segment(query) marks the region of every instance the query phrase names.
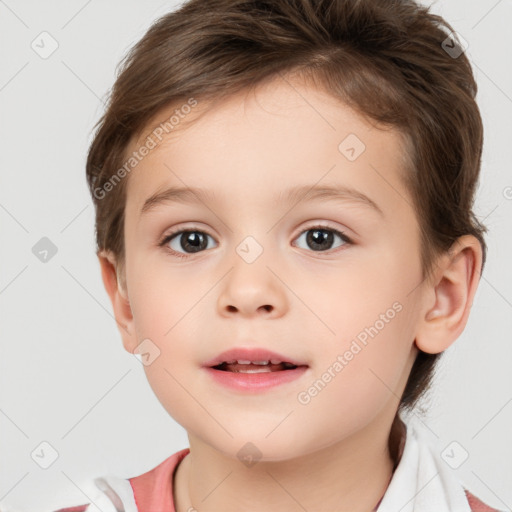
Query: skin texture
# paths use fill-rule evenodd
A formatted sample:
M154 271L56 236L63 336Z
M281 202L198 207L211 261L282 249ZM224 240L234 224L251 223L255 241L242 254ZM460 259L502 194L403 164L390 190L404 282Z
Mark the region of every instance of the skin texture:
M461 237L449 253L440 256L432 280L423 280L420 262L420 233L411 198L400 177L405 171L403 142L398 132L375 127L338 100L301 82L279 79L238 94L213 106L199 103L198 110L209 110L201 119L173 132L138 164L129 176L125 219L126 281L117 282L114 255L104 252L98 253L105 287L110 297L125 349L133 353L145 338L157 346L161 354L144 369L152 389L168 413L188 431L191 452L177 468L174 492L176 511L185 512L190 506L200 511L370 511L385 492L394 467L386 446L391 425L418 348L431 353L442 352L454 342L465 326L481 269L481 249L474 236ZM298 380L257 393L231 391L213 382L201 364L234 346L268 348L304 362L310 367ZM293 202L280 201L278 196L295 185L352 187L376 202L382 214L361 201L296 198ZM328 370L364 329L375 325L384 314L388 320L346 364L307 404L297 398ZM140 216L140 209L149 196L171 185L207 189L209 198L193 203L168 202ZM207 234L207 249L194 253L182 248L179 235L161 248L157 245L169 232L190 229ZM335 235L331 246L315 251L305 236L320 223L324 229L340 230L353 241L349 243ZM365 144L365 150L352 162L337 147L351 133ZM264 252L249 264L236 251L247 235L253 237ZM247 468L236 454L250 441L262 455L257 463ZM148 125L148 130L171 115L176 106L160 112ZM400 309L390 320L385 314L395 303ZM142 139L132 142L128 152L138 148Z

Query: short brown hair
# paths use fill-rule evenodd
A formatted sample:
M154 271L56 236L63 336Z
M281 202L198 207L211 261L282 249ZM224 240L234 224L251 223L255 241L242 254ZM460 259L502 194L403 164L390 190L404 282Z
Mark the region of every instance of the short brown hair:
M97 251L111 250L122 267L124 260L124 215L126 200L126 178L117 183L105 195L106 186L126 159L126 149L130 142L161 109L193 97L203 101L218 100L286 73L292 73L321 87L353 108L366 118L398 130L407 139L409 166L406 178L421 231L422 268L425 276L432 270L436 255L449 250L457 238L466 234L474 235L481 243L485 264L486 246L483 236L486 230L472 211L479 174L483 140L482 120L475 100L477 88L469 61L463 52L459 56L447 52L445 46L459 48L456 39L447 39L454 30L444 19L410 0L191 0L155 22L140 41L126 55L90 148L87 161L87 179L96 210L96 231ZM430 385L436 361L440 355L419 351L400 402L400 408L411 410Z

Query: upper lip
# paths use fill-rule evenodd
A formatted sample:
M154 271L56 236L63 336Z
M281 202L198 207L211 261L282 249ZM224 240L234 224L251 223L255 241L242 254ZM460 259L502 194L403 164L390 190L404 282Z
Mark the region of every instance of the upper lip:
M213 358L203 364L206 367L211 367L219 365L227 361L238 360L253 361L266 361L272 359L290 363L296 366L307 366L307 364L291 357L274 352L264 348L250 347L236 347L225 351Z

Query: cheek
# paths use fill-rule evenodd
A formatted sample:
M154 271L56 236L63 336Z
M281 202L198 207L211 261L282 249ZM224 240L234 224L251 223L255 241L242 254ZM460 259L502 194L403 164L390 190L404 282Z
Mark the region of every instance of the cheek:
M166 343L183 329L186 324L190 325L198 314L201 297L206 294L211 285L207 279L198 279L186 272L181 272L176 269L159 264L139 266L132 279L132 288L130 292L135 326L139 337L152 337Z
M376 264L370 261L362 263L360 267L355 265L325 290L323 306L317 301L317 310L334 334L326 333L319 337L317 346L315 376L318 380L309 392L305 389L304 402L310 401L313 407L328 408L330 404L337 404L333 412L339 421L345 421L344 416L350 411L360 414L362 419L376 414L389 399L397 405L404 377L408 371L408 363L414 340L414 328L417 317L415 297L410 292L417 283L416 270L404 268L400 270L401 263L390 256L389 261L383 258Z
M403 319L413 306L411 292L420 280L416 272L400 262L390 253L388 258L381 254L379 258L354 259L334 276L322 280L322 292L310 293L314 289L312 280L310 290L306 286L302 291L303 295L308 297L308 301L323 319L330 328L334 342L342 345L359 336L363 342L369 330L375 334L375 327L380 337L391 329L403 330Z
M399 316L408 314L402 310L383 328L377 334L369 329L365 344L355 337L337 342L335 348L324 343L323 350L324 354L329 353L329 357L323 357L315 369L315 374L295 399L297 404L294 416L296 423L307 425L311 435L317 440L321 439L324 446L328 446L342 434L347 436L363 428L371 422L380 414L396 410L408 370L408 360L410 352L410 344L404 343L403 334L407 327L407 319ZM306 438L303 442L309 442Z

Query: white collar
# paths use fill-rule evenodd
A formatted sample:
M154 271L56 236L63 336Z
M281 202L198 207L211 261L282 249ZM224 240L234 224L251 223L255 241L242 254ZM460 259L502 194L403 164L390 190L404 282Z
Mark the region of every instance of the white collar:
M440 456L441 449L436 446L428 436L427 430L416 416L411 416L405 423L407 430L405 442L401 458L389 485L376 512L471 512L469 504L463 487L456 477L452 469Z

